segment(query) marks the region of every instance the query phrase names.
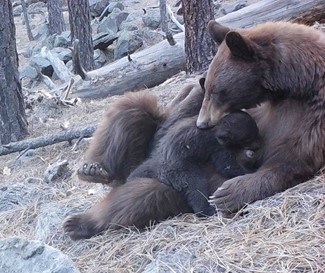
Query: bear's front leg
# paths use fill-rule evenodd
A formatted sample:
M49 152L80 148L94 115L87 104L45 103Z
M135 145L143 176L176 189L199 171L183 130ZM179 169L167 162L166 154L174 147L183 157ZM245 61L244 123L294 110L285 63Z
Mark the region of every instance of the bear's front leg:
M218 210L225 212L235 212L242 208L245 205L253 202L257 200L260 200L278 193L305 181L312 177L315 170L303 162L297 160L278 164L268 167L264 167L255 173L236 177L226 181L218 188L210 198L210 203L215 204Z

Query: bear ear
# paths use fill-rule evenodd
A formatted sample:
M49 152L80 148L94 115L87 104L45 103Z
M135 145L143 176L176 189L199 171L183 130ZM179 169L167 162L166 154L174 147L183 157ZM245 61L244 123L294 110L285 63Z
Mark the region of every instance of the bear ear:
M214 20L210 20L207 26L207 30L215 42L219 45L221 44L224 39L225 39L226 35L230 30L229 28L222 25L218 23Z
M204 77L199 79L199 83L202 89L205 90L205 86L204 88L205 82L205 78Z
M230 31L226 36L226 43L229 48L231 52L234 56L242 58L246 60L252 60L254 56L254 50L252 44L252 42L248 39L244 37L237 32L233 31Z

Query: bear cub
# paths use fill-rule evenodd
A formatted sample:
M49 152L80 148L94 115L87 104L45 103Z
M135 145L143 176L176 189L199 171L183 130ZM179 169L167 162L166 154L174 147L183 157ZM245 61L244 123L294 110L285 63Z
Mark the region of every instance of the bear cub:
M148 159L146 160L131 173L126 181L131 181L137 178L153 178L171 187L180 192L188 205L198 216L211 216L215 211L208 201L208 179L205 172L208 165L211 164L218 174L226 178L230 178L250 172L255 171L258 163L258 151L261 145L258 128L255 122L250 115L242 111L237 111L227 115L220 120L215 127L205 130L197 129L196 124L197 116L184 118L170 126L167 130L156 143Z

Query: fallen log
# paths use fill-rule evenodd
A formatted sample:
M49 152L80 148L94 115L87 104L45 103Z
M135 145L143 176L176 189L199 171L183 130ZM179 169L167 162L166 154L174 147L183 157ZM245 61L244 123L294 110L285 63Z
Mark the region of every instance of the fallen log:
M81 128L73 129L63 131L59 133L45 136L42 136L30 139L26 139L21 141L9 143L9 144L0 146L0 156L5 155L16 152L30 149L34 149L46 146L65 141L70 141L74 139L91 137L96 128L95 124Z
M84 98L97 98L122 94L127 91L132 91L152 87L161 83L173 75L184 69L185 62L184 41L184 32L174 36L177 45L172 46L165 40L151 47L145 49L132 55L132 62L125 57L101 68L88 73L92 80L88 81L77 81L71 93L74 96ZM226 15L217 19L218 22L233 28L247 27L268 21L289 20L296 18L312 9L325 9L325 0L306 0L302 1L282 0L264 0L232 13Z

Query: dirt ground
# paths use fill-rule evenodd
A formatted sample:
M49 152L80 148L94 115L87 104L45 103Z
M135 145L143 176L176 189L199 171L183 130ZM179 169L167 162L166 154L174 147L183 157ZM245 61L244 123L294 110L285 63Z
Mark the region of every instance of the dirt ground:
M203 220L191 215L184 215L171 219L142 232L134 229L124 229L117 231L107 231L102 235L86 240L73 242L63 232L62 225L63 219L67 216L84 210L99 200L110 189L105 186L82 182L77 179L75 171L79 168L90 139L84 139L74 147L73 143L64 142L30 151L21 156L16 153L0 157L0 189L4 194L0 195L0 239L15 236L40 240L61 250L71 258L82 273L121 272L270 272L325 272L325 212L325 173L321 172L312 180L268 199L256 202L231 219L217 215ZM30 138L58 132L65 128L76 128L98 123L105 110L118 96L98 100L78 100L76 105L70 107L59 105L52 99L44 97L42 101L36 101L32 109L27 111ZM145 91L157 96L161 105L166 105L185 84L197 81L198 76L188 76L182 72L160 85ZM51 164L67 159L72 174L49 183L44 183L44 173ZM19 53L35 42L29 42L20 17L15 17L17 29L17 46ZM20 54L20 63L24 64L27 60ZM157 1L145 1L147 5L155 5ZM43 91L41 87L34 90L35 94Z

